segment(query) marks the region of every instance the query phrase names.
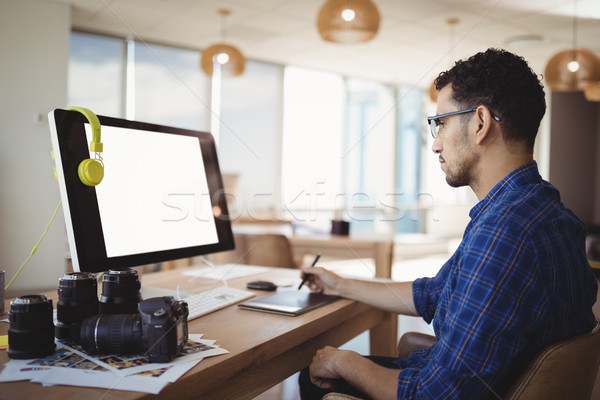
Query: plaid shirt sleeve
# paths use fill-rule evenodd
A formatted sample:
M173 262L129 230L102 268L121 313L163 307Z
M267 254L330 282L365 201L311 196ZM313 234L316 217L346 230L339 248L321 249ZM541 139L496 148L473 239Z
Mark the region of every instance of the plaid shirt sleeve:
M526 246L520 235L490 230L483 226L473 230L459 257L453 257L435 278L418 280L414 285L413 294L419 313L427 320L434 319L434 330L441 341L422 356L429 361L419 368L405 368L399 376L398 399L422 398L440 399L451 398L496 398L492 387L507 369L511 361L527 344L520 332L528 331L544 313L546 295L536 287L535 252ZM519 268L525 265L533 268Z

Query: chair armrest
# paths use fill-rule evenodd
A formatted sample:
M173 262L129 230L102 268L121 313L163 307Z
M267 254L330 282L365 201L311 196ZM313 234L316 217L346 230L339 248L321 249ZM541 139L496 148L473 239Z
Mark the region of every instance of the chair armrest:
M408 358L411 352L415 350L427 348L438 342L435 336L430 335L417 332L408 332L403 335L399 341L397 348L397 354L396 354L398 358Z
M327 394L321 399L324 400L362 400L360 398L346 394L334 392L332 392Z

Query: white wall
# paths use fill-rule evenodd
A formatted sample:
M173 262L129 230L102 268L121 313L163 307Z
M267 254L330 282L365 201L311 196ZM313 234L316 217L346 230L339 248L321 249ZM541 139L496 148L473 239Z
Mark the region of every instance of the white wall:
M67 76L70 24L70 11L68 6L31 0L0 0L0 52L2 56L0 81L0 268L7 270L6 281L12 278L43 232L60 198L52 168L50 135L46 115L52 109L65 106L67 94ZM37 251L10 289L21 291L56 288L58 280L66 270L64 257L67 247L62 208Z

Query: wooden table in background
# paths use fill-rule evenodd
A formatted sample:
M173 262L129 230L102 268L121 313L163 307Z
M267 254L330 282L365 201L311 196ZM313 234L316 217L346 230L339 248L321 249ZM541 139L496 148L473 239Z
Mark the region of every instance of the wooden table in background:
M344 236L338 235L311 233L295 233L290 224L277 224L248 223L232 225L235 233L253 234L276 233L287 235L295 256L299 258L306 254L315 254L320 252L325 257L336 257L348 259L372 259L375 267L372 275L378 278L391 279L394 247L394 236L376 233ZM396 340L398 329L398 318L396 314L386 313L383 322L376 328L370 330L370 341L371 355L395 355L397 344ZM390 341L386 338L395 338Z

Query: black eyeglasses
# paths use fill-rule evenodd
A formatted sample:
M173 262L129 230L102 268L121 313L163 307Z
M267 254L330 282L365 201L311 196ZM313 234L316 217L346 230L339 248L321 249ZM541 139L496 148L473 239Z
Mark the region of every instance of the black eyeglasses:
M442 114L427 117L427 122L430 128L430 131L434 139L438 138L439 133L440 119L455 115L463 114L473 112L477 110L477 107L473 108ZM497 121L502 120L497 116L492 113L491 112L491 116Z

